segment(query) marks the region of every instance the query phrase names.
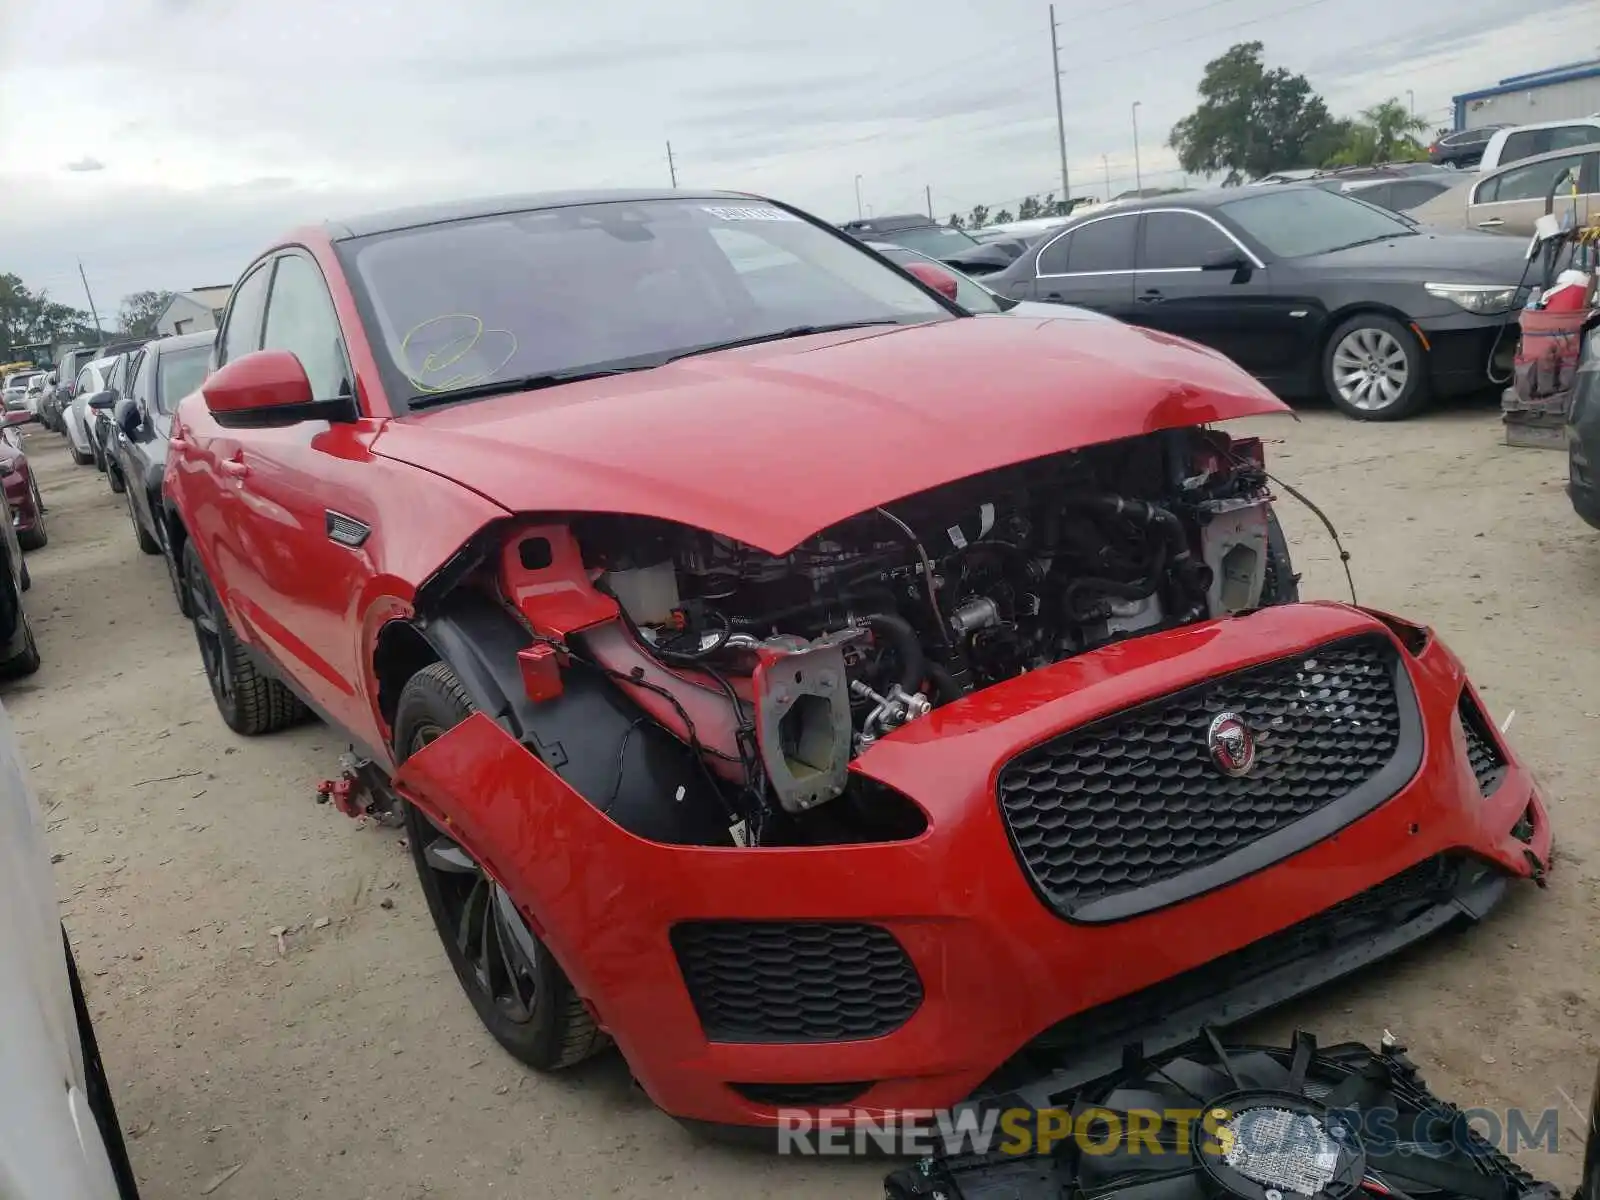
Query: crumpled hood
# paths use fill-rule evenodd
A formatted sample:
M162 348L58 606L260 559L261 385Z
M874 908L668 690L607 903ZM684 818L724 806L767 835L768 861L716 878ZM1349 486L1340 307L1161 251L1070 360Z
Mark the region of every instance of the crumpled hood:
M1223 356L1176 338L1114 322L1008 319L954 319L924 325L816 336L699 356L649 371L461 404L389 422L374 442L374 452L452 478L512 512L588 511L655 516L712 531L781 554L822 529L868 509L969 475L1054 453L1158 430L1287 410L1271 393Z

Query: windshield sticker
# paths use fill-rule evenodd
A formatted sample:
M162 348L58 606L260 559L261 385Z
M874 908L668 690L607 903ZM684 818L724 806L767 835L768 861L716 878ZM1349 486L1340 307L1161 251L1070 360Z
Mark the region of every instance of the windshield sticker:
M517 338L510 331L486 328L483 320L472 314L450 312L418 323L402 338L399 350L400 367L411 383L422 393L436 393L471 386L489 379L505 367L518 352Z
M799 217L772 206L743 205L741 206L701 206L703 211L719 219L727 221L799 221Z

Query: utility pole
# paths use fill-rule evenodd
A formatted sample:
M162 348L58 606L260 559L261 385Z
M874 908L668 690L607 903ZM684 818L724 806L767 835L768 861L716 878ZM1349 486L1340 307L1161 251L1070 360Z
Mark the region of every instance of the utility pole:
M931 185L925 185L925 190L927 209L930 220L934 219L933 207L931 197Z
M102 329L83 265L80 256L78 263L81 279L83 283L97 334L101 333Z
M1059 47L1057 39L1057 26L1053 3L1049 8L1052 48L1053 76L1058 123L1058 139L1062 184L1062 200L1070 205L1071 198L1064 123L1064 113L1061 89L1061 72L1059 62Z
M863 219L864 215L863 209L861 188L862 178L862 174L856 174L854 178L855 193L858 211L858 220Z
M1111 177L1109 171L1108 155L1102 153L1102 160L1106 192L1106 199L1108 203L1111 198Z
M674 189L678 186L675 168L675 163L670 140L667 140L666 145L667 160L669 167L669 174L671 181L671 185Z
M1407 88L1408 104L1408 114L1414 118L1416 114L1415 105L1414 90Z
M1139 143L1137 112L1142 102L1136 100L1131 107L1133 130L1133 142L1136 177L1136 191L1142 191L1142 174L1140 166Z

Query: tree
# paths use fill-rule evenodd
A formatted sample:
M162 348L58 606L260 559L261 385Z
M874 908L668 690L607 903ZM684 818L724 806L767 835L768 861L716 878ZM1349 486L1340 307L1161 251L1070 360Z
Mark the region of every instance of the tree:
M1025 197L1020 201L1017 216L1017 220L1030 220L1038 218L1042 213L1042 205L1036 196L1030 195Z
M968 228L975 229L980 229L989 223L989 211L987 206L979 204L973 207L968 218Z
M50 341L97 341L99 336L87 315L68 306L49 301L46 292L32 293L17 275L0 273L0 347Z
M1257 41L1238 44L1207 64L1198 89L1201 103L1194 111L1173 126L1168 141L1185 172L1211 174L1226 172L1224 183L1229 186L1279 170L1320 164L1320 154L1331 153L1340 142L1328 109L1304 77L1281 68L1266 70L1261 59L1263 44Z
M169 291L138 291L123 297L118 319L120 331L130 338L149 338L157 335L156 323L172 299L173 293Z
M1330 166L1370 165L1384 162L1425 160L1428 152L1415 135L1427 130L1427 121L1412 115L1396 96L1391 98L1364 110L1357 121L1348 124L1340 147L1324 161Z
M1009 210L1003 208L995 214L994 221L995 224L1006 224L1011 223L1014 218Z

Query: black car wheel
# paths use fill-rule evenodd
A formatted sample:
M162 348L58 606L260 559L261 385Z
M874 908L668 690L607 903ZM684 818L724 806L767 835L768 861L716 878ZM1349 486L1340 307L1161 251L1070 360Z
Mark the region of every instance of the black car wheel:
M88 436L91 449L91 460L99 473L108 473L107 461L101 448L91 432Z
M552 955L530 928L510 896L458 842L413 805L406 806L410 844L424 896L454 971L485 1027L510 1054L537 1070L554 1070L570 1066L601 1050L608 1043ZM403 761L472 714L474 707L449 667L438 662L412 676L399 696L395 723L396 760Z
M26 613L21 611L19 603L18 619L21 624L24 636L23 647L20 652L11 658L0 663L0 677L9 678L18 678L34 674L41 666L41 658Z
M161 542L161 550L173 589L179 611L182 616L187 617L191 616L181 565L171 546L166 530L163 526L159 531Z
M264 674L234 634L192 541L184 544L184 574L191 615L204 670L220 715L231 730L246 735L259 735L287 728L305 718L306 710L295 695L279 681Z
M34 551L44 548L48 543L48 533L45 520L45 507L39 492L36 478L31 478L30 485L35 515L34 523L30 529L18 531L18 541L21 548L26 551Z
M105 469L111 491L115 494L123 494L126 490L126 483L117 463L108 459Z
M1426 402L1428 395L1427 365L1420 342L1412 332L1396 320L1378 313L1359 313L1339 326L1329 340L1323 356L1323 379L1329 397L1338 408L1355 419L1382 421L1403 419L1416 413Z
M138 545L142 552L153 555L163 553L162 544L148 532L140 521L131 490L113 486L113 491L124 491L129 515L135 532Z

